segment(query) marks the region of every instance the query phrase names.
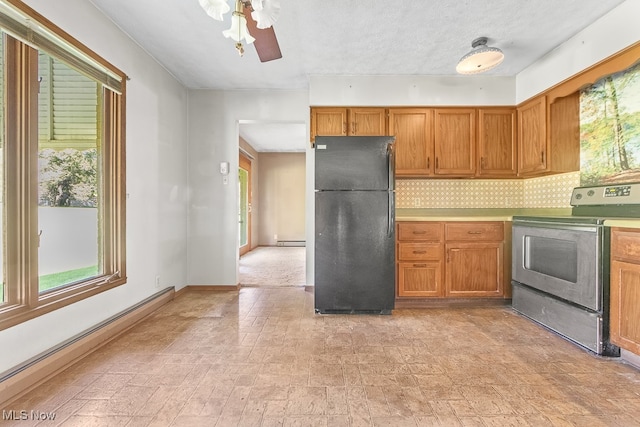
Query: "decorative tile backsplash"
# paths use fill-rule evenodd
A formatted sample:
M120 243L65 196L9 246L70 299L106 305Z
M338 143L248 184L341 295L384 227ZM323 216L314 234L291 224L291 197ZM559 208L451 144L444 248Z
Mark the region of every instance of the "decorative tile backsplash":
M570 207L570 201L573 188L580 186L580 172L567 173L523 180L524 204L524 208L557 208Z
M573 188L580 185L580 172L569 173L528 179L499 179L468 180L460 179L456 180L424 179L400 179L396 181L396 200L397 208L563 208L570 207L569 202Z

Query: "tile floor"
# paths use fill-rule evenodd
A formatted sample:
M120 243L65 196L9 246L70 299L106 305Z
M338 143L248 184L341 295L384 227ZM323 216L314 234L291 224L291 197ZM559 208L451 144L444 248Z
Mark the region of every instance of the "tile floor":
M6 411L55 412L56 420L41 425L90 426L526 426L640 426L640 370L615 360L596 357L512 312L509 307L402 309L389 316L361 315L316 315L313 311L313 293L300 287L262 288L243 288L238 292L186 292L117 339L12 404ZM38 424L30 420L14 422L18 427Z

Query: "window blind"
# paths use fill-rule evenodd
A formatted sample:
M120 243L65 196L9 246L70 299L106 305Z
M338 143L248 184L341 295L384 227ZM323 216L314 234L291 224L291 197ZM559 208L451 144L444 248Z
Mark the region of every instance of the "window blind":
M104 86L117 93L122 93L122 82L124 75L109 68L85 53L68 41L46 29L43 25L35 21L10 3L5 0L0 0L0 28L13 37L64 62L86 76L99 82Z

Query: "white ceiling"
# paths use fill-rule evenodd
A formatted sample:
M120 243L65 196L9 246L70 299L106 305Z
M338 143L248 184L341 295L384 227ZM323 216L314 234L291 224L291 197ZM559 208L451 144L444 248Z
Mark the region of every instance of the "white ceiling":
M258 152L304 152L308 146L305 123L279 123L240 123L239 130L240 136L252 146Z
M501 48L505 54L504 63L485 74L512 77L625 0L440 0L420 1L398 0L281 0L281 15L274 28L283 55L282 59L261 64L253 46L248 46L243 57L238 57L233 41L222 36L221 32L230 27L230 12L222 23L209 17L195 0L90 0L122 29L187 87L197 89L307 89L310 75L454 75L457 60L470 50L472 40L480 36L488 37L489 45ZM250 144L268 147L268 143L260 141L258 124L240 126ZM272 138L279 141L300 130L285 123L286 135ZM276 124L269 124L263 133L274 135Z

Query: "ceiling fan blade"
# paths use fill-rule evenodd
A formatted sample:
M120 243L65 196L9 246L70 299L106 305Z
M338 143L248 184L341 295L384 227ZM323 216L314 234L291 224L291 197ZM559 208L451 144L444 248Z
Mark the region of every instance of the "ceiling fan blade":
M244 5L244 13L246 18L248 31L256 39L253 43L255 47L261 62L265 62L277 59L282 58L282 54L279 47L278 41L277 41L273 27L271 27L264 29L258 29L256 22L251 15L251 8Z

